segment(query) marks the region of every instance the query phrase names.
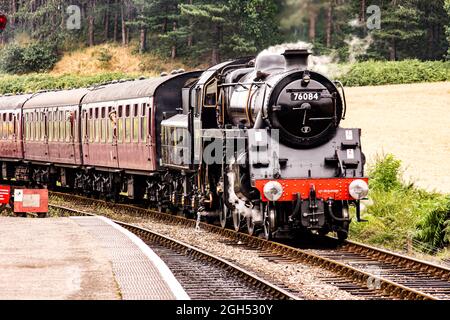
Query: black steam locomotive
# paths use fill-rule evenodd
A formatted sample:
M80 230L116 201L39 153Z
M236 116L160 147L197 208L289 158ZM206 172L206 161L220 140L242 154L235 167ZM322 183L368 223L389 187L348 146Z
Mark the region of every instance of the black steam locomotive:
M364 156L361 150L360 129L345 129L338 126L345 115L346 106L344 91L340 84L308 69L307 64L309 53L305 50L286 50L283 55L273 54L225 62L202 72L176 71L158 78L112 83L92 88L0 97L0 180L14 179L51 188L58 186L83 192L115 198L124 193L138 201L146 201L152 206L192 215L200 215L209 220L218 219L224 228L230 223L237 231L245 227L249 234L262 233L267 239L295 230L308 230L322 234L335 231L340 239L346 239L350 222L349 205L355 205L359 221L359 201L368 194L367 180L364 176Z

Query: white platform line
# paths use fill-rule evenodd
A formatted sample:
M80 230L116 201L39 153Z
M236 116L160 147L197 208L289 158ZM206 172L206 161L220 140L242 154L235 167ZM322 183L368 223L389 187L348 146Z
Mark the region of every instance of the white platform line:
M171 290L177 300L190 300L190 298L181 285L175 277L171 271L161 258L146 244L138 237L134 234L126 229L107 218L102 216L96 216L100 219L104 221L110 225L117 230L121 232L131 240L148 258L155 266L163 279L167 284Z

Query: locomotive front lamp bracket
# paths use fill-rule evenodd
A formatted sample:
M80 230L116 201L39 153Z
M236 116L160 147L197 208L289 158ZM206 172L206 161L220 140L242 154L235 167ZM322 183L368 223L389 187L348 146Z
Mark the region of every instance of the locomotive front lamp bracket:
M357 222L367 222L369 221L365 219L361 219L360 204L360 200L358 200L355 202L356 214Z

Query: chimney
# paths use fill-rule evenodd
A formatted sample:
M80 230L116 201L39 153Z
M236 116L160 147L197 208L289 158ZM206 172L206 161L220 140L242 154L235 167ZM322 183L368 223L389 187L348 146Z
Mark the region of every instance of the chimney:
M285 58L286 64L285 63L286 69L285 67L286 71L295 70L293 69L298 69L302 70L307 69L308 63L308 58L311 53L306 49L295 49L293 50L287 50L282 54Z

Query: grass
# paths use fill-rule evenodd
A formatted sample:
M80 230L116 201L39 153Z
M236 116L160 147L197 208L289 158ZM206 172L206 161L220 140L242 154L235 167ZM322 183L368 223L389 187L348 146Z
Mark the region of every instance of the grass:
M158 75L162 72L169 72L182 68L186 70L192 69L180 60L163 59L154 54L148 53L140 55L133 52L133 45L126 47L113 44L105 44L87 48L83 48L70 52L66 53L49 74L56 75L60 75L69 74L83 76L89 76L104 73L142 74L154 76Z
M450 218L450 197L439 193L426 191L417 187L413 183L404 183L401 167L401 162L391 154L378 158L374 165L369 168L370 185L369 201L364 203L366 207L363 217L369 221L365 223L351 223L350 238L366 243L385 247L397 250L404 250L411 242L422 243L427 247L441 249L450 244L450 228L446 227Z

